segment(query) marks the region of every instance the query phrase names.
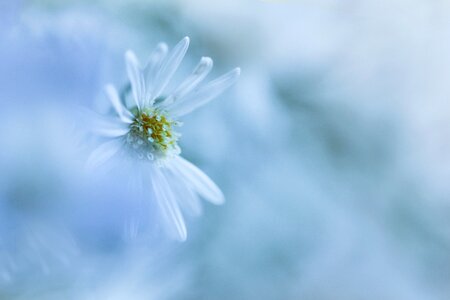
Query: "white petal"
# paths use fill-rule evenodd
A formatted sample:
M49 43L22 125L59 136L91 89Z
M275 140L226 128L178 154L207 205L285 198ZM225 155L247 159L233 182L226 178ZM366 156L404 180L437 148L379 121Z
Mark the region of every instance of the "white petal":
M201 196L212 203L218 205L223 204L225 200L222 192L212 180L203 172L191 163L179 156L174 157L170 166L171 170L177 175Z
M189 45L189 38L185 37L178 43L168 55L165 59L157 73L154 84L154 89L152 94L152 98L155 99L160 96L180 64L185 55Z
M216 97L223 92L229 87L235 84L240 74L240 70L241 69L237 68L225 74L194 91L190 93L185 97L174 103L174 104L167 108L171 113L175 117L181 116L186 114L205 104L209 101Z
M161 66L162 61L166 56L168 51L168 47L166 43L161 43L157 45L157 46L150 56L144 72L145 72L146 95L144 105L152 106L154 101L153 102L154 97L152 97L156 76Z
M126 134L129 130L129 124L125 123L118 118L113 118L102 115L87 109L81 108L74 112L80 114L81 125L85 126L86 130L92 133L110 137L117 137Z
M180 205L181 209L185 211L188 214L192 216L198 216L202 214L202 206L199 198L195 192L189 187L169 169L168 170L164 170L171 183L172 188L173 187L175 192L178 196L177 201Z
M142 107L142 102L145 95L145 91L144 80L142 72L139 66L139 63L135 54L129 49L125 54L126 65L127 69L127 73L131 84L134 100L138 108L141 109Z
M121 141L117 139L116 139L109 141L102 144L93 151L88 159L87 164L88 169L92 169L100 166L106 162L114 156L119 150L122 145Z
M125 135L129 132L129 124L125 123L118 119L107 118L99 114L96 118L91 121L90 130L95 134L110 137L117 137Z
M129 131L128 129L116 128L100 128L93 130L94 133L101 136L105 137L109 137L113 138L120 137L126 135Z
M109 84L105 86L105 91L110 101L116 112L120 118L123 122L131 124L133 122L132 120L133 116L123 104L121 103L120 98L117 91L113 85Z
M166 229L171 236L181 241L187 240L187 233L185 223L174 194L165 176L158 167L150 167L152 186L153 187L157 202L161 210Z
M186 78L175 91L172 95L171 95L164 101L163 105L169 105L174 102L188 94L191 91L201 82L202 82L211 70L213 65L212 59L208 57L202 57L199 63L191 74L191 75Z

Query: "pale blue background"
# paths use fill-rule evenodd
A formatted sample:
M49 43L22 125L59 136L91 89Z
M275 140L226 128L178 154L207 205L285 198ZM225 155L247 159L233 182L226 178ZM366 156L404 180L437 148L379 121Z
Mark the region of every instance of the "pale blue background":
M0 0L0 287L0 299L409 299L449 299L450 291L450 128L450 43L449 4L445 1L327 1L181 1L12 1ZM238 84L213 102L183 119L181 144L184 156L205 170L223 190L228 202L221 208L206 203L204 216L187 220L189 240L182 244L153 236L151 212L145 223L147 236L131 240L123 236L126 218L142 214L139 204L117 182L91 186L81 181L82 163L89 146L77 143L68 129L77 121L76 107L85 106L101 111L106 108L101 86L109 82L122 86L126 79L122 53L130 47L143 59L161 39L172 46L185 35L191 36L191 47L176 79L183 78L204 54L215 60L214 77L239 65L243 70Z

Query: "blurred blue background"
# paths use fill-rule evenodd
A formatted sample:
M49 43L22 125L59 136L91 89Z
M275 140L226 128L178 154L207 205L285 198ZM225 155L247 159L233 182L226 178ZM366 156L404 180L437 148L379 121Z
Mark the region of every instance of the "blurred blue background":
M332 0L238 1L52 0L0 1L0 299L397 299L450 299L450 41L450 5L447 1L399 0L336 1ZM187 220L189 237L185 244L163 239L153 234L129 239L122 234L131 225L125 221L140 213L140 204L117 183L85 180L83 161L90 148L71 132L77 120L76 107L83 106L102 111L107 105L102 88L109 81L121 87L126 80L123 52L132 49L144 59L160 40L172 46L185 35L191 36L191 47L175 80L185 77L202 55L214 58L214 77L238 65L243 71L237 85L205 107L184 118L181 143L183 155L205 170L223 190L228 202L221 208L204 203L204 216ZM146 225L152 231L151 217Z

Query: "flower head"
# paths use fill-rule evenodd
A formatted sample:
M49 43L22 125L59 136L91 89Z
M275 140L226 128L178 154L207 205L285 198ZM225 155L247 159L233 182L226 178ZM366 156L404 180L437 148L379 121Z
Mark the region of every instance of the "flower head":
M121 98L113 85L107 85L105 90L117 116L109 118L102 118L95 130L99 134L109 139L94 151L89 160L91 167L101 164L120 153L142 165L141 169L151 188L148 192L152 194L157 202L169 233L181 240L186 239L186 229L181 210L197 215L202 211L198 196L217 204L223 203L224 198L219 188L205 174L192 164L179 156L181 152L177 142L181 135L175 130L181 125L178 118L207 103L236 82L241 70L237 68L205 84L200 85L211 70L213 63L212 59L204 56L191 73L174 91L164 94L166 88L186 53L189 43L189 37L183 39L169 52L166 43L160 43L153 52L145 65L141 65L132 51L127 51L125 57L131 88L133 105L126 105L126 100Z
M135 113L135 117L126 138L126 143L129 147L129 149L137 158L142 159L155 160L163 158L169 155L180 154L181 151L177 143L178 139L180 135L175 131L175 127L180 125L182 123L172 120L167 113L156 108L145 108Z

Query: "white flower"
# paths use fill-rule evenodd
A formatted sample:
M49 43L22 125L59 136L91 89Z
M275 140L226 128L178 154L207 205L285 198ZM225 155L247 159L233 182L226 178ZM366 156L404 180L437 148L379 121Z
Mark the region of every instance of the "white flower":
M177 119L203 105L221 93L236 82L240 72L239 67L208 83L198 87L212 69L213 62L209 57L203 57L190 75L173 91L163 96L163 92L180 64L188 48L189 38L185 37L169 52L166 44L160 43L153 52L145 66L141 66L133 52L127 51L125 55L128 75L131 85L133 104L127 106L125 99L121 99L116 89L111 85L106 85L106 92L117 116L107 119L102 119L95 131L108 139L93 152L89 160L89 166L97 166L120 154L129 161L137 162L146 182L143 186L149 186L148 193L152 193L157 203L169 234L180 240L185 240L187 235L181 209L196 216L202 212L199 196L215 204L222 204L225 198L220 190L207 175L179 155L181 151L177 143L180 136L174 129L182 124Z

